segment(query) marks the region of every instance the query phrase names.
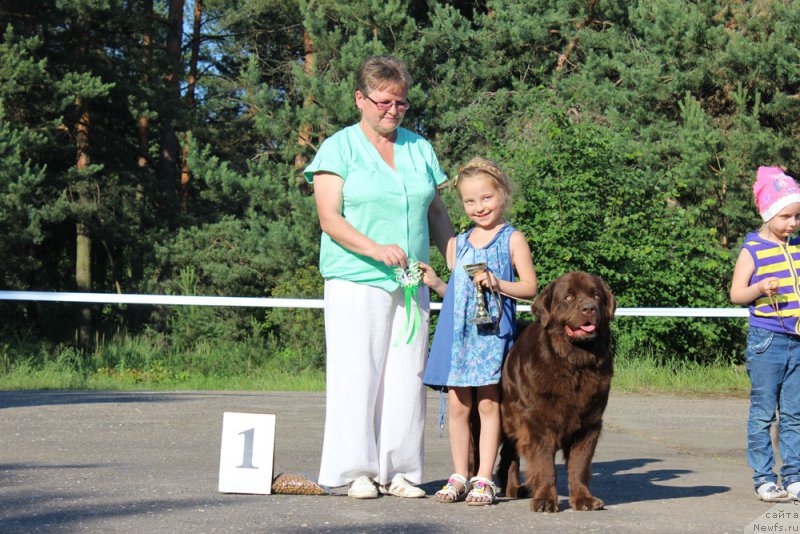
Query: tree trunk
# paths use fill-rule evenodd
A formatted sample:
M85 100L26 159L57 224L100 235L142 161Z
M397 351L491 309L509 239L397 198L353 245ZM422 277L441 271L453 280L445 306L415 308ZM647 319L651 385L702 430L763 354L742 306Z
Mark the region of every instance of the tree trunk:
M147 171L150 164L149 155L149 119L145 113L138 118L137 131L138 150L137 167L142 178ZM152 37L149 27L145 26L142 38L143 59L142 64L142 81L145 86L149 85L150 81L149 71L152 53ZM146 192L141 178L137 183L135 192L136 212L136 224L141 236L144 231L144 217ZM141 245L137 244L133 252L132 265L132 278L136 283L141 282L144 275L144 259ZM141 17L146 20L153 15L153 0L143 0Z
M569 61L570 56L578 46L579 41L578 37L574 37L568 44L564 52L559 55L557 62L556 72L561 72ZM580 30L595 22L594 15L596 0L589 0L587 8L588 8L588 14L586 18L577 25L577 30Z
M164 80L169 89L169 98L176 106L180 100L180 80L182 72L182 28L184 0L169 0L169 9L167 25L166 48L167 57L169 64L168 70L164 75ZM165 189L171 196L172 202L176 201L174 196L179 184L176 178L179 156L178 152L179 146L173 117L165 115L161 133L161 150L160 173Z
M92 240L88 226L83 222L78 222L76 226L76 266L75 277L77 290L81 292L90 292L92 288L91 267ZM80 171L86 170L90 164L90 157L88 153L89 143L89 134L90 116L88 106L80 97L76 101L76 105L79 110L79 119L75 127L77 159L76 167ZM91 333L92 313L90 304L81 304L78 311L78 320L77 343L83 348L89 348L92 338ZM80 204L86 204L90 202L86 192L81 190L79 196Z
M202 11L202 0L195 0L194 8L193 27L187 91L186 96L187 109L191 111L195 105L195 88L197 79L200 48ZM187 160L189 148L189 141L191 134L191 127L188 127L186 131L187 136L182 146L181 161L180 189L181 209L185 212L191 178L191 172L188 165Z
M305 153L305 149L310 143L312 131L311 124L304 123L299 126L298 133L298 140L299 150L295 157L294 164L295 170L299 175L308 163L308 159ZM305 74L309 76L313 75L315 66L316 56L313 43L310 34L306 31L304 35L305 62L304 67ZM301 191L305 194L311 194L311 189L301 174L298 180L298 185ZM314 103L314 94L308 94L304 96L303 109L309 109Z
M150 125L149 118L146 113L142 113L137 120L137 159L136 163L138 176L134 196L135 207L134 224L140 236L146 235L146 223L145 219L147 191L145 187L146 177L152 170L152 164L149 153L150 141ZM150 70L151 66L153 42L150 25L145 24L141 36L142 60L140 65L141 71L141 78L143 86L149 86L151 82ZM131 261L131 276L133 289L139 288L144 276L145 254L143 240L137 240L133 245ZM132 13L132 17L138 17L145 21L153 19L153 0L142 0L140 4L135 4L134 10L138 8L140 12ZM147 315L147 310L142 306L131 306L128 315L131 325L135 328L143 323Z

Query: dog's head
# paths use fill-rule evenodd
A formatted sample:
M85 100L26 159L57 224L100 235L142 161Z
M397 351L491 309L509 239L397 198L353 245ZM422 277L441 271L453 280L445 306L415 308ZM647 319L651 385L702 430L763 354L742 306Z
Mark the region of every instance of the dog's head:
M600 337L607 338L608 326L614 315L616 305L614 297L607 283L598 276L582 272L570 272L551 282L535 300L532 309L542 327L557 335L562 333L572 344L590 344Z

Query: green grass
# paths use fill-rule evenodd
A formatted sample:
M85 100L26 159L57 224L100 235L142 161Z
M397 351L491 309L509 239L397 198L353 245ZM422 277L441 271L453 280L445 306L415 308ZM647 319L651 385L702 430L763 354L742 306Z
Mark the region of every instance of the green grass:
M161 334L148 333L141 335L120 335L110 341L101 343L92 353L84 354L70 346L52 346L34 342L0 343L0 390L39 389L158 390L250 390L273 391L320 391L324 389L324 373L311 358L270 347L250 340L238 341L201 339L187 348L175 347Z
M324 371L316 369L285 370L266 367L251 369L248 373L223 376L186 371L176 372L157 367L149 370L102 368L88 372L77 369L67 361L54 361L39 365L25 363L14 365L0 376L0 390L40 389L150 390L244 390L267 391L323 391L325 386ZM640 393L666 393L680 395L714 395L742 397L748 394L749 382L743 366L719 362L706 365L676 360L662 361L651 355L633 357L622 355L615 360L615 374L612 386L613 391Z
M138 335L120 335L109 341L104 341L88 356L70 346L44 344L37 342L0 343L0 390L38 389L165 390L321 391L325 388L324 371L319 368L323 361L318 352L323 349L306 346L300 352L262 344L256 340L205 339L183 346L172 343L163 335L150 332ZM655 392L679 395L718 395L742 397L749 394L749 381L743 367L721 357L704 364L661 355L639 346L629 338L621 337L616 344L615 375L612 384L613 391L641 393Z
M68 389L109 390L221 390L284 391L324 391L324 374L321 370L309 369L295 372L267 369L255 369L248 375L218 376L186 373L172 374L157 374L136 370L114 371L103 369L88 373L66 368L60 368L54 365L37 368L23 365L17 366L0 376L0 390Z
M701 364L673 359L662 361L652 355L640 356L620 356L615 361L615 373L612 385L613 390L637 393L656 392L683 395L723 396L746 397L749 393L750 382L743 366L724 362L716 362L709 364Z

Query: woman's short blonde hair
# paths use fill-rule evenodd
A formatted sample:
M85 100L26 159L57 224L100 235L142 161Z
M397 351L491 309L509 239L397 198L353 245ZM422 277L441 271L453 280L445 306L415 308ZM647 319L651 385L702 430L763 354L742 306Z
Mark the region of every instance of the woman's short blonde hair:
M479 176L484 176L489 179L493 186L501 195L502 199L501 204L503 212L509 207L511 199L511 184L508 177L495 162L485 158L479 157L474 157L459 169L458 173L454 179L453 185L460 194L460 184L467 178Z
M358 71L356 81L356 89L364 95L369 95L372 91L393 87L408 89L413 85L413 79L410 74L406 63L392 56L373 56L366 59L361 65Z

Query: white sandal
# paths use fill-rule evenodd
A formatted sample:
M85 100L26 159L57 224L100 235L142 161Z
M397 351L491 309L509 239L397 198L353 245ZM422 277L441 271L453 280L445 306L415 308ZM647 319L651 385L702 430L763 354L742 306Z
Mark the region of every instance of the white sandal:
M466 502L468 505L477 506L494 504L496 501L497 486L492 481L484 477L475 476L470 481L472 488L469 492L466 498Z
M459 502L465 499L469 490L470 485L466 478L458 474L452 474L444 487L435 493L434 497L437 502L446 503L452 503Z

